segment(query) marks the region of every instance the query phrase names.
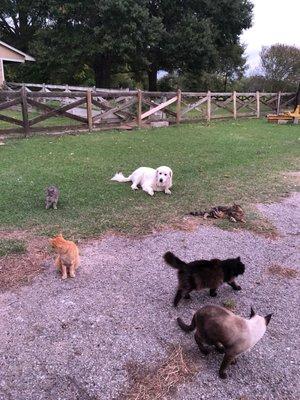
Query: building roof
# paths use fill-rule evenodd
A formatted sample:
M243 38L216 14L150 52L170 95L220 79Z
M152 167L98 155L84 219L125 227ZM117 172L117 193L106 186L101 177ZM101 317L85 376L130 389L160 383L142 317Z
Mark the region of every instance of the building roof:
M35 59L29 55L15 48L0 40L0 59L7 61L23 62L28 61L35 61Z

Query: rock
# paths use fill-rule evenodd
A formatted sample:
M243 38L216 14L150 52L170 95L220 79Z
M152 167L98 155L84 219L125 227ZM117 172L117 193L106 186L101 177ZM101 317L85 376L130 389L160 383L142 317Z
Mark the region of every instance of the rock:
M157 128L169 126L169 122L167 121L153 121L150 123L151 127Z

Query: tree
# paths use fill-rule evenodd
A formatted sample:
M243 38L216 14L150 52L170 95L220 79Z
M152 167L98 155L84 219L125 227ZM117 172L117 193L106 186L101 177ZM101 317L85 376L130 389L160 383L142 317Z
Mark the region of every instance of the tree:
M148 46L147 50L144 54L147 60L146 64L149 80L149 90L156 90L158 70L163 69L169 71L178 70L182 72L195 72L200 73L213 71L228 47L237 46L239 42L239 36L243 29L250 27L252 15L252 4L247 0L162 0L148 0L147 5L150 15L160 19L163 25L158 43L152 46ZM229 53L228 58L232 57Z
M270 84L270 90L282 90L286 87L292 85L296 86L300 79L300 49L296 47L282 44L276 44L269 47L263 47L260 54L263 73L264 77Z
M0 27L3 39L11 37L11 43L22 50L29 51L38 61L33 65L18 69L18 73L26 74L34 80L75 83L87 74L90 82L92 70L97 87L110 87L115 74L131 72L137 79L143 79L145 72L148 76L149 90L156 90L157 82L157 73L161 68L171 72L197 74L201 76L219 70L227 79L236 72L236 67L241 65L239 37L242 31L251 25L252 6L249 0L92 0L88 2L81 0L12 0L0 0Z
M219 65L217 69L217 74L222 78L223 82L223 86L222 90L226 92L228 84L232 84L233 82L242 78L247 67L246 64L246 59L243 54L244 52L244 46L238 44L234 44L236 45L229 46L225 48L220 50L220 58Z
M46 24L49 10L49 1L45 0L0 0L0 38L9 44L25 52L29 50L29 45L37 31Z
M62 2L53 0L51 10L51 24L37 35L33 53L44 66L45 71L64 71L70 77L78 76L77 72L71 72L81 64L89 66L95 73L95 82L98 87L110 87L112 75L116 73L128 71L128 64L130 60L134 59L136 54L141 54L145 44L152 45L155 40L155 31L160 29L159 20L150 17L144 0L95 0L90 2L75 0Z

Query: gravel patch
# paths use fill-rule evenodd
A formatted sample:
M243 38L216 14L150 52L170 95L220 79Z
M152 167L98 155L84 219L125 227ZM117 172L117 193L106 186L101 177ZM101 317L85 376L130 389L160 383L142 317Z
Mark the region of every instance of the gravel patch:
M110 236L81 248L82 262L76 278L62 281L53 266L45 265L43 274L35 278L32 284L12 292L5 292L0 297L0 400L108 400L124 398L124 393L130 393L130 366L143 372L159 370L170 355L170 348L180 345L186 358L197 365L195 372L184 384L180 381L169 396L176 400L212 399L216 400L299 399L297 377L299 366L299 277L286 278L282 275L270 273L270 267L274 265L297 270L299 263L296 247L299 242L299 226L296 222L300 199L299 194L294 194L279 204L259 205L259 209L281 231L278 239L267 238L242 230L228 232L214 227L201 226L194 232L175 231L159 233L136 239ZM251 305L260 314L274 313L265 336L252 350L239 358L238 363L229 369L228 379L224 381L218 378L218 370L222 356L214 351L205 357L198 350L192 336L179 330L175 320L179 315L188 322L195 310L205 304L220 304L233 301L236 313L248 317ZM207 291L192 293L192 300L182 301L176 310L171 305L177 282L176 272L163 263L162 256L168 249L186 260L217 257L222 258L241 256L246 265L246 272L238 281L243 290L235 293L229 286L220 287L217 298L210 298Z

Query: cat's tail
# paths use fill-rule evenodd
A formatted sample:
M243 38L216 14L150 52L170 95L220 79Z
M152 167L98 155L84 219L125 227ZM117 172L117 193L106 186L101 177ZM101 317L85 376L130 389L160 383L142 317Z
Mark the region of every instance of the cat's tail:
M189 215L196 216L205 216L203 215L207 212L203 211L193 211L189 212Z
M195 330L196 326L196 321L195 314L193 317L190 325L185 324L182 320L182 319L178 317L177 320L177 322L179 326L183 331L187 332L191 332Z
M171 266L176 269L183 270L185 270L187 265L184 261L181 260L177 257L171 252L166 252L163 257L164 257L165 262Z
M119 172L115 174L111 179L112 181L123 182L127 182L131 181L131 176L127 177L124 176L122 172Z

